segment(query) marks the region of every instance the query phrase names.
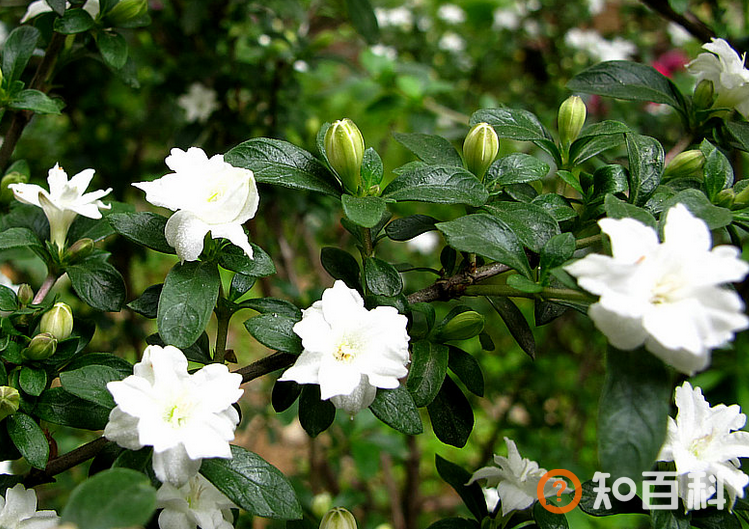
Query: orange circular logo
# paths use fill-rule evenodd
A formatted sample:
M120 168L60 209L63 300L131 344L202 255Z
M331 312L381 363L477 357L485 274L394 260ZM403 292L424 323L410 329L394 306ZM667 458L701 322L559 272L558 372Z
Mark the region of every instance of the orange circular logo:
M575 474L568 470L564 469L554 469L545 473L541 478L537 487L537 496L543 508L550 512L562 514L570 511L578 505L582 496L582 488L581 483ZM547 499L544 494L545 484L553 477L562 476L570 479L574 488L574 495L572 501L568 504L561 507L549 504ZM556 501L561 501L561 495L567 487L567 483L560 479L554 483L554 487L557 488Z

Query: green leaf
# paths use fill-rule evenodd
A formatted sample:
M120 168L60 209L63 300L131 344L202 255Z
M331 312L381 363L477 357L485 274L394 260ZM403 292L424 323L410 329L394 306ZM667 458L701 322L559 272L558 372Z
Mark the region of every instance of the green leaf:
M245 321L244 324L249 333L262 344L271 349L294 354L300 354L302 350L301 338L293 332L293 327L300 318L294 318L276 313L268 313L253 317Z
M84 10L80 8L67 9L62 17L55 19L53 26L56 32L64 34L75 34L87 31L93 27L95 23L92 17Z
M174 254L176 250L167 243L165 236L165 227L168 219L160 215L147 212L136 212L132 213L117 213L108 215L106 218L114 230L129 240L154 250L165 253Z
M656 228L656 221L652 214L646 210L632 204L630 204L619 199L612 194L607 194L604 200L604 206L607 216L614 219L632 218L652 228Z
M234 166L252 170L258 183L277 185L293 189L302 189L340 197L340 187L333 175L325 166L310 153L286 141L267 138L253 138L235 147L224 155L224 160Z
M564 514L550 512L543 507L540 502L536 502L533 508L533 517L539 529L568 529L569 526L566 518Z
M220 277L215 264L195 261L175 265L167 275L159 300L157 318L159 334L167 344L182 348L192 345L200 336L207 326L218 297L220 285Z
M33 250L42 250L43 248L42 244L38 237L30 229L23 227L12 227L0 232L0 250L28 247Z
M17 296L13 290L6 286L0 285L0 311L14 311L18 309Z
M28 366L23 366L19 375L19 383L23 391L27 394L33 396L40 396L46 387L48 379L46 371L42 369L33 368Z
M358 290L362 287L359 283L360 271L359 265L355 258L350 254L338 248L332 247L324 247L321 251L321 263L324 269L335 279L341 279L350 288Z
M605 120L586 126L579 134L578 138L586 138L596 136L611 135L626 134L631 132L631 129L624 123L614 120Z
M735 140L737 149L749 152L749 123L737 121L726 121L724 122L729 135Z
M484 378L478 361L470 354L454 346L449 346L449 354L448 367L463 383L469 391L480 397L484 395Z
M502 220L492 215L482 213L464 216L452 221L437 223L436 226L445 237L448 245L460 251L478 254L514 268L528 277L531 277L531 270L523 248L515 232Z
M663 173L665 154L662 146L656 139L636 134L626 134L626 140L629 157L629 185L630 193L629 202L638 205L644 205L658 186Z
M124 468L113 468L101 472L83 482L74 489L61 514L61 522L73 524L78 527L89 529L110 529L122 527L144 526L156 510L156 491L151 485L148 476L135 470Z
M356 224L366 228L371 228L377 225L387 210L387 205L383 199L375 196L357 197L348 194L344 194L341 198L343 209L346 217Z
M50 7L57 15L62 16L66 9L66 0L45 0Z
M421 160L430 165L434 165L463 167L463 162L461 156L448 140L440 136L417 133L396 133L392 134L396 140L408 149Z
M480 529L479 523L474 520L456 517L452 517L436 521L426 529Z
M660 103L669 105L683 112L683 96L675 85L665 76L652 67L643 64L626 61L607 61L595 65L579 73L567 83L567 88L574 92L580 92L612 97L620 99Z
M652 510L650 514L651 516L651 527L654 529L689 529L691 526L691 513L684 513L679 509L674 510Z
M288 480L278 469L256 454L241 447L232 445L231 449L232 455L231 459L214 458L204 459L200 471L210 482L239 507L256 516L284 520L301 519L303 513L295 492Z
M82 238L90 238L96 242L104 239L116 233L106 218L92 219L78 215L70 226L67 238L68 241L74 242ZM135 208L132 204L128 204L111 200L106 200L111 208L102 212L105 218L112 214L134 212Z
M456 491L475 518L480 521L484 519L488 514L482 490L478 482L474 482L470 485L467 484L472 475L461 467L435 454L435 463L437 471L441 478L451 486Z
M507 277L506 284L511 287L521 292L533 294L537 294L543 291L543 286L540 284L520 274L512 274Z
M103 430L107 423L110 409L102 406L97 405L70 394L61 387L55 387L44 391L37 402L34 412L39 418L55 424L90 430Z
M563 197L555 193L547 193L538 196L532 199L531 204L536 205L542 208L558 222L562 222L574 219L577 217L576 211L571 207L566 198Z
M369 290L374 294L389 297L397 296L403 290L403 284L399 273L394 267L385 261L374 257L367 257L364 262L364 279Z
M447 373L449 353L448 347L442 344L433 343L428 341L420 341L413 344L412 349L412 362L407 381L407 387L417 407L424 407L431 403L439 391Z
M671 378L662 362L643 350L621 351L610 347L606 359L606 377L599 404L598 423L598 434L599 456L603 471L611 474L612 481L625 476L640 481L643 471L651 469L665 438L670 396L672 391Z
M269 297L267 298L255 298L246 300L239 304L242 308L249 308L257 311L261 313L274 313L280 315L287 316L297 321L301 320L302 316L302 311L293 304L285 300Z
M105 312L116 312L120 310L125 301L126 294L124 280L118 271L112 265L94 256L86 259L66 268L66 272L77 295L85 302L92 307Z
M435 218L425 215L416 214L407 217L396 219L389 223L385 228L385 232L390 239L398 241L406 241L418 236L429 231L435 230L435 223L438 222Z
M8 36L4 43L2 54L2 63L3 85L8 86L20 78L37 44L40 34L39 30L31 26L21 26L13 30Z
M320 385L312 384L304 384L299 403L299 416L300 424L310 437L315 437L329 428L335 419L336 409L330 400L321 400Z
M730 511L721 509L708 509L692 511L691 525L700 529L741 529L742 526L735 513L731 513ZM739 510L735 506L734 510Z
M597 168L593 175L593 197L603 197L608 194L624 193L628 191L628 178L627 171L621 165L615 164L611 164Z
M11 439L20 452L32 467L42 470L46 467L47 461L49 457L49 444L45 435L40 426L29 416L20 412L18 412L6 418L6 428Z
M624 135L619 134L614 135L592 136L578 139L571 145L569 155L569 166L577 166L609 149L616 147L624 143L625 139Z
M560 234L560 228L555 219L540 206L525 203L504 201L497 201L486 205L484 208L511 228L522 244L536 253L540 252L544 245L554 236Z
M522 313L519 309L509 298L497 296L488 296L487 298L493 307L503 320L511 334L523 351L531 357L535 359L536 347L533 333L527 321Z
M523 183L540 180L547 176L550 168L549 165L532 156L521 153L514 153L497 160L490 166L484 178L484 182L487 188L503 186L511 184Z
M723 153L711 144L706 139L700 144L700 149L705 157L704 170L704 181L705 189L710 200L713 201L721 190L732 186L734 181L734 172L729 161Z
M510 138L516 140L532 141L539 140L550 140L553 138L533 113L521 109L499 108L493 109L480 109L471 116L470 121L471 126L482 122L486 122L494 128L500 138Z
M235 273L231 280L230 289L228 297L229 301L235 301L248 292L254 285L256 281L256 277L248 276L243 274Z
M127 304L127 307L147 318L153 319L157 317L158 306L159 298L164 284L157 284L147 288L140 297Z
M549 285L550 273L551 270L563 264L572 257L576 248L575 238L570 232L557 235L551 238L542 249L540 253L539 270L540 268L539 282L545 285Z
M112 68L117 70L123 67L127 61L128 53L128 48L127 43L123 37L117 32L111 30L97 33L96 43L105 63Z
M578 179L572 172L564 170L557 170L556 174L560 179L575 190L584 195L584 191Z
M598 494L595 490L599 484L590 480L582 483L582 495L579 506L582 511L592 516L608 516L617 514L640 513L646 513L642 508L642 502L640 498L635 497L625 502L620 501L610 493L609 496L611 507L607 509L601 501L598 508L594 508ZM614 482L609 479L605 480L609 485Z
M222 249L219 258L219 264L224 268L247 276L256 277L264 277L276 274L276 268L269 255L261 248L253 243L250 244L253 250L253 258L251 259L246 255L242 249L234 245L228 245Z
M372 6L368 0L346 0L346 5L349 18L356 31L365 39L368 44L372 45L377 43L380 35L378 23Z
M206 332L203 332L195 342L189 346L181 348L186 357L190 361L205 364L212 363L209 340ZM163 347L168 344L156 333L146 337L146 343L149 345L156 345Z
M472 407L460 389L450 376L446 376L440 390L435 398L427 407L433 430L438 439L444 443L461 448L466 445L474 424L474 417Z
M293 381L282 381L276 380L272 391L271 402L275 412L280 413L291 407L300 395L304 386Z
M41 91L30 89L25 89L13 95L8 103L9 108L16 110L26 110L41 114L60 114L65 105L61 100L51 98Z
M386 187L383 193L383 197L398 201L414 201L447 204L465 204L476 207L483 205L488 198L488 193L479 180L471 173L462 167L450 166L427 165L410 170L399 175Z
M710 230L714 230L729 225L733 220L733 215L731 211L726 208L721 207L711 204L709 200L701 191L694 189L687 189L680 192L663 202L663 211L666 211L678 203L684 204L693 215L700 218L706 222ZM665 221L666 216L662 215L660 220Z
M384 175L384 168L383 163L379 155L371 146L364 151L361 170L362 183L365 190L369 190L370 187L380 184Z
M381 421L396 430L407 435L417 435L423 433L423 428L420 416L417 408L411 395L407 389L402 386L392 389L378 389L375 399L370 406L372 413Z
M125 378L133 373L133 365L126 360L111 353L97 352L78 355L69 363L64 367L65 371L73 371L88 366L106 366L111 368L118 372L119 376L118 380Z
M107 388L107 383L122 380L124 377L122 372L115 368L102 365L89 365L81 368L60 373L60 381L63 388L70 393L76 396L99 405L110 409L115 407L116 403Z

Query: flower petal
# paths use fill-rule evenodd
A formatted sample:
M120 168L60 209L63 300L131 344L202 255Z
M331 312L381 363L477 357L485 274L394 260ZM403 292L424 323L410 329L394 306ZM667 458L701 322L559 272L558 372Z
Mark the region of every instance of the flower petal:
M163 483L169 483L176 487L180 487L189 481L189 479L198 473L202 460L200 459L193 460L188 456L184 446L179 445L175 447L162 452L158 452L154 451L152 459L153 467L156 477Z
M183 210L172 215L167 222L165 229L165 236L167 241L175 250L182 262L187 261L193 261L197 260L203 249L203 244L204 238L210 229L208 225L187 211Z

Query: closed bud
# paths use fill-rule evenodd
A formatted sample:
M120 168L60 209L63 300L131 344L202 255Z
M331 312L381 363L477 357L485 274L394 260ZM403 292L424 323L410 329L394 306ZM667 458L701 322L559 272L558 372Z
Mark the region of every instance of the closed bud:
M128 22L138 19L147 13L148 7L147 0L120 0L106 15L107 22L114 26L118 26L127 25Z
M84 238L75 242L67 251L67 255L71 262L77 261L86 257L90 255L94 248L94 241L90 238Z
M0 420L1 420L15 413L19 409L20 403L20 394L18 390L9 386L0 386Z
M357 529L357 522L353 515L347 510L341 507L337 507L332 509L325 514L320 524L319 529Z
M325 492L320 494L315 495L312 500L311 509L314 515L321 518L328 512L331 506L332 502L332 498L331 493Z
M56 302L53 307L42 316L39 329L43 333L48 333L57 339L61 341L69 337L72 332L73 326L73 315L69 306L62 302Z
M466 167L470 171L480 179L482 179L487 170L495 159L499 151L499 139L493 127L486 123L482 122L475 125L469 132L464 141L463 151Z
M745 185L744 187L739 190L738 184L735 188L738 192L736 192L734 199L734 204L745 204L749 203L749 185Z
M587 110L585 104L579 96L571 96L560 105L558 113L558 127L561 143L564 145L569 145L576 140L582 129L586 119Z
M24 283L19 286L17 293L17 298L21 305L28 305L32 302L34 297L34 293L30 285Z
M732 189L722 189L716 196L714 200L715 205L722 207L729 208L734 204L735 198L736 195Z
M693 103L697 109L708 109L714 104L715 100L714 86L713 82L707 79L703 79L696 85L693 97Z
M0 183L0 204L8 204L14 200L14 193L9 187L10 184L20 183L24 184L28 182L28 176L16 171L12 171L1 178Z
M336 121L332 124L325 134L324 143L327 158L331 166L339 176L344 187L351 193L356 193L360 184L361 176L360 176L364 150L364 139L357 126L349 118Z
M440 334L440 338L444 340L459 340L471 338L481 333L484 327L484 316L474 311L470 310L457 315L444 326Z
M675 156L667 166L664 171L663 178L695 177L698 178L702 177L705 160L704 154L699 150L695 149L682 152Z
M24 356L30 360L43 360L49 358L55 353L58 341L53 335L47 332L43 332L34 336L28 346L23 352Z

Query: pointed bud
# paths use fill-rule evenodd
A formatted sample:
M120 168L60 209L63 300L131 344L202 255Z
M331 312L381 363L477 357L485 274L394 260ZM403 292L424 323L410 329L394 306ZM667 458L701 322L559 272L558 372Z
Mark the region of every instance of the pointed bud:
M695 149L686 151L680 153L672 159L665 168L663 176L664 179L669 178L690 177L701 178L703 175L703 169L705 161L705 156L700 150Z
M24 283L19 286L17 293L17 297L21 305L25 306L30 304L33 300L34 296L33 290L30 285Z
M72 263L83 259L91 254L94 248L94 241L90 238L84 238L77 241L68 249L67 254L68 259Z
M562 145L569 145L577 139L582 129L586 119L587 110L585 104L579 96L571 96L560 105L558 113L558 129Z
M466 168L480 179L482 179L487 170L495 159L499 151L499 139L495 130L487 123L482 122L475 125L469 132L464 141L463 151Z
M28 346L23 353L25 357L31 360L43 360L50 357L55 353L58 341L53 335L47 332L43 332L34 336Z
M446 324L442 329L439 337L443 340L459 340L471 338L481 333L484 327L484 317L480 314L474 311L470 310L457 315Z
M319 529L357 529L357 522L353 515L347 510L341 507L337 507L332 509L326 513L320 524Z
M356 193L361 180L360 176L364 150L364 139L357 126L349 118L335 121L326 132L324 140L324 146L329 163L339 176L345 189L351 193Z
M14 198L14 193L9 187L10 184L20 183L24 184L28 182L28 176L16 171L12 171L1 178L0 183L0 204L8 204L12 202Z
M311 509L314 515L321 518L329 511L332 503L332 497L330 493L324 492L325 493L318 494L314 496L312 502Z
M57 302L50 310L43 314L40 323L40 332L50 334L58 340L63 340L70 336L73 328L73 315L69 306L62 302Z
M18 390L9 386L0 386L0 420L1 420L15 413L19 409L20 403L20 394Z
M694 106L698 109L707 109L712 107L715 101L714 85L712 81L703 78L697 85L694 92L693 99Z
M127 26L128 23L141 17L147 14L148 8L147 0L120 0L105 16L106 22L114 26Z
M736 195L732 189L722 189L716 196L713 202L718 206L728 208L730 208L734 203Z
M736 193L734 199L734 204L745 204L749 203L749 185L746 185ZM738 189L737 185L734 189Z

